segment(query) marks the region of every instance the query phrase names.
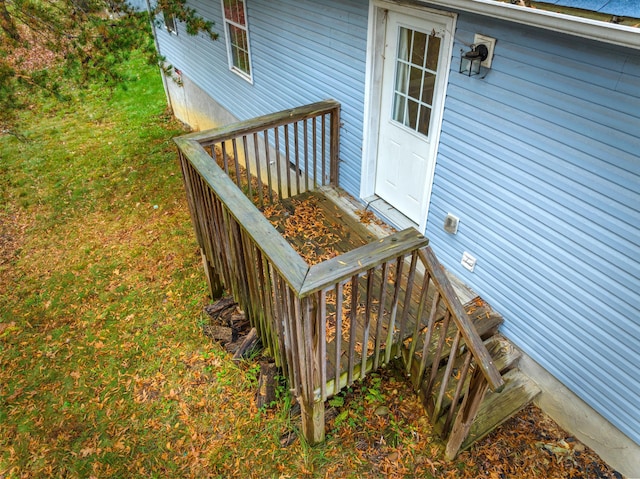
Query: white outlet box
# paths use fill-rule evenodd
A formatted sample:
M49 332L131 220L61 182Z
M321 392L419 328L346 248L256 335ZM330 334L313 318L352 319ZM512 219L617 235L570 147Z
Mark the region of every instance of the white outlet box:
M472 256L472 255L465 251L462 257L461 264L463 267L471 272L473 272L476 264L476 258Z
M443 227L446 232L450 234L457 234L459 222L459 218L450 213L448 213L445 219Z
M486 46L488 50L488 57L480 64L486 68L491 68L491 65L494 54L496 39L491 37L476 33L474 37L474 45L482 44Z

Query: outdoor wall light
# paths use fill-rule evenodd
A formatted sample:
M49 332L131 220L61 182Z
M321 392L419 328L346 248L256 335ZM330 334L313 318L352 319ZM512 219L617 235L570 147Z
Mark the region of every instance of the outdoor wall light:
M489 52L487 47L483 44L479 44L475 45L471 45L471 50L461 54L460 67L459 72L468 76L478 75L480 72L482 62L487 59Z

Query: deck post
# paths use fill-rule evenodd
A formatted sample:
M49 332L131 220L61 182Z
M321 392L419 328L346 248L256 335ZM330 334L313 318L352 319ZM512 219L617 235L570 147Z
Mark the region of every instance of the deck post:
M206 252L201 247L201 254L203 266L208 287L209 293L212 299L220 298L224 294L224 289L221 281L218 275L212 267L207 259Z
M324 402L311 399L309 403L306 398L299 398L301 409L302 431L306 440L311 446L323 442L325 438L325 415Z
M341 123L340 120L340 107L338 106L333 111L330 117L330 184L337 187L339 184L339 160L340 132Z
M445 451L445 458L449 461L453 460L457 455L463 442L467 437L483 400L488 387L488 383L479 366L474 372L469 385L468 390L464 397L448 439ZM452 408L456 405L452 404Z

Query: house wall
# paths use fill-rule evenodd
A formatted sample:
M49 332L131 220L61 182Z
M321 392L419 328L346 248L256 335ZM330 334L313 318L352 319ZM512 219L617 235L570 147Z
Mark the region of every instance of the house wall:
M212 41L202 35L195 37L187 35L183 25L178 25L178 35L174 35L161 28L156 29L159 48L168 61L182 72L186 88L180 91L170 87L176 108L183 118L202 118L202 110L224 112L221 122L226 122L230 116L241 120L326 99L335 99L341 103L342 138L341 147L340 185L356 197L359 189L361 156L368 6L367 0L332 0L320 2L308 0L286 0L275 2L268 0L250 0L246 1L253 74L253 85L229 70L223 26L221 1L190 1L202 16L215 22L214 30L220 34L218 41ZM199 97L200 93L190 88L195 85L214 99L216 104L206 105L198 99L185 102L184 95ZM189 111L180 111L179 104L188 104ZM209 126L200 120L193 127Z
M460 12L426 234L444 266L466 281L506 318L503 332L539 364L638 445L640 442L640 267L640 134L640 56L637 52ZM253 85L228 70L220 1L191 2L205 17L214 21L221 40L187 36L180 24L177 36L158 28L160 51L183 73L185 89L168 88L175 102L188 93L187 110L181 113L202 129L209 126L205 118L215 115L220 122L247 118L331 97L342 102L341 185L355 197L359 192L363 120L368 1L248 0L247 7L253 65ZM472 42L474 32L498 38L492 70L483 78L467 78L457 73L459 52ZM448 212L461 218L458 235L448 235L441 227ZM478 259L473 274L459 266L463 251L468 251Z
M492 68L484 78L470 78L451 72L426 235L442 263L469 284L505 317L503 332L537 362L636 443L640 443L640 229L640 52L461 13L458 20L454 53L471 43L475 32L498 38ZM451 236L442 230L443 220L448 212L460 217L459 233ZM464 250L478 258L473 274L459 264ZM457 70L460 60L455 58L451 70Z

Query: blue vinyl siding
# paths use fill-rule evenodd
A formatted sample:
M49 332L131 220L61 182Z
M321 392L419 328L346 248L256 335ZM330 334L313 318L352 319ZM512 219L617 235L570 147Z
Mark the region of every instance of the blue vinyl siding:
M341 157L340 183L342 187L355 196L359 192L360 177L368 7L366 0L332 1L321 2L292 0L274 2L267 0L248 0L246 4L253 70L253 85L229 70L227 59L220 0L190 2L205 18L213 20L220 37L215 42L202 37L191 37L182 32L177 36L171 36L158 28L158 34L161 53L175 66L236 117L241 120L329 98L335 99L342 104Z
M447 96L427 230L432 245L444 265L466 281L505 317L504 334L634 441L640 442L640 193L640 53L467 14L459 14L454 53L466 48L476 32L498 38L492 69L485 78L468 78L456 73L459 59L454 56ZM461 217L458 235L448 235L441 227L448 212ZM468 251L478 259L474 274L459 265L463 251Z

